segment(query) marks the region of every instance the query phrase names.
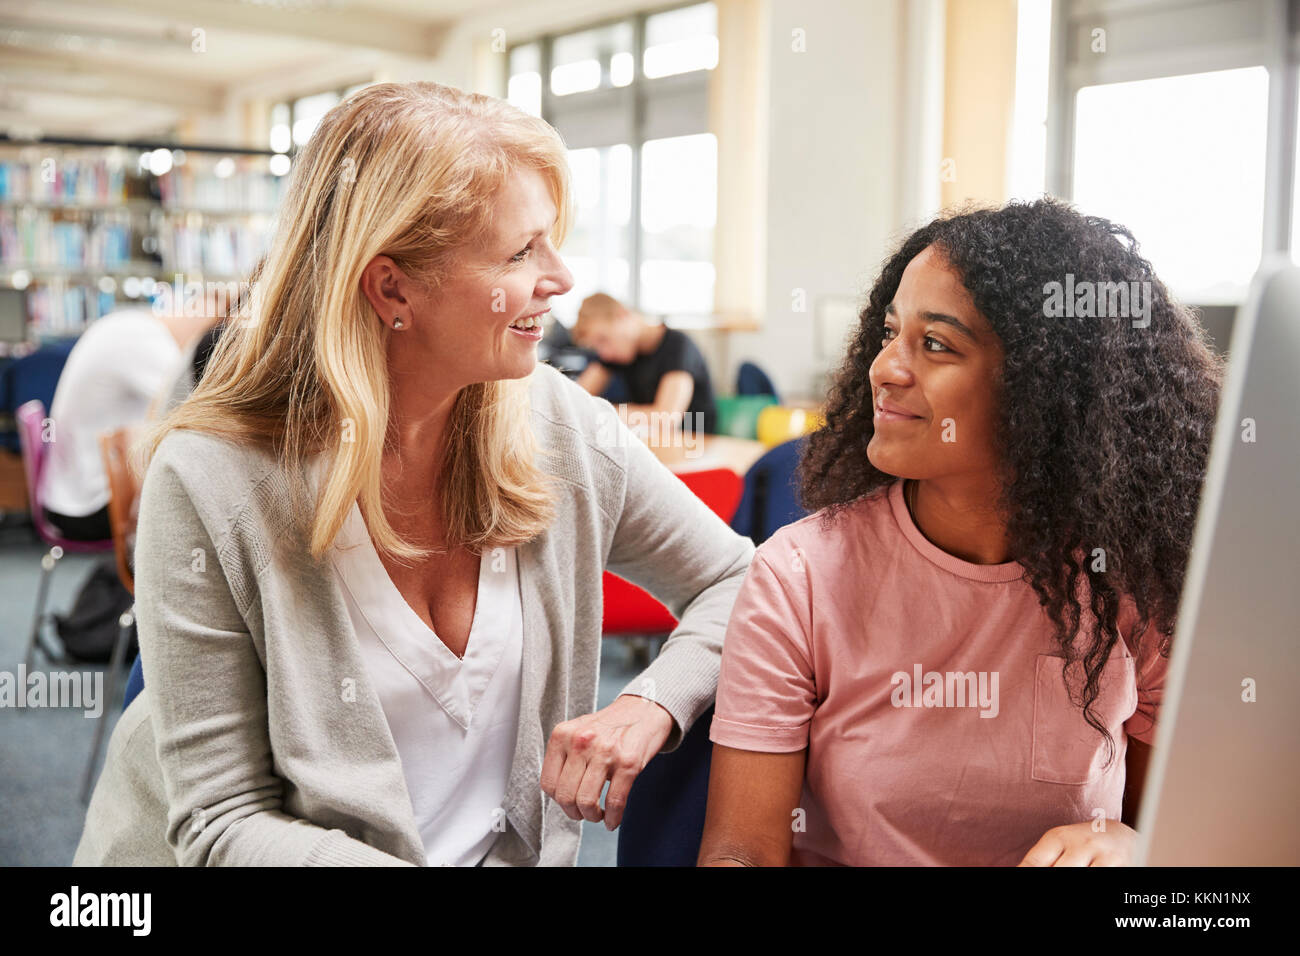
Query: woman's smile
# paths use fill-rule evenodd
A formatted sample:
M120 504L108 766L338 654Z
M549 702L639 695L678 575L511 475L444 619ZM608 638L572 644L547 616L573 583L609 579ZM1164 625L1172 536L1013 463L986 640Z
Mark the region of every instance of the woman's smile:
M898 423L925 420L920 416L912 413L901 406L887 401L882 398L877 398L874 404L874 411L873 420L876 425L891 423Z
M543 318L549 309L514 320L508 327L511 332L532 342L540 341L543 335Z

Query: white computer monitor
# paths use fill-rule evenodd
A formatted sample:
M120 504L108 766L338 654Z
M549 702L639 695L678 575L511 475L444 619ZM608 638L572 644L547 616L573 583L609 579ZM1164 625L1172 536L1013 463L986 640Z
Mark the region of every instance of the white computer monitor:
M1229 351L1229 364L1184 587L1161 712L1138 822L1137 863L1152 866L1300 865L1300 270L1286 262L1269 262L1258 274L1236 320Z

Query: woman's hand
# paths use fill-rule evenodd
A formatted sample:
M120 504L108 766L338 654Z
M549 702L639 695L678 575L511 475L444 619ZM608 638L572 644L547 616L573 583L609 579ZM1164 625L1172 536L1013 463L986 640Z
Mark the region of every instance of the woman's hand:
M647 698L623 694L604 709L557 725L550 736L541 774L541 787L573 820L604 821L608 830L614 830L620 824L632 782L667 739L674 722L667 710ZM607 780L611 783L602 811L599 798Z
M1018 866L1131 866L1137 837L1135 830L1118 820L1106 819L1104 831L1095 831L1090 821L1050 828L1029 851Z

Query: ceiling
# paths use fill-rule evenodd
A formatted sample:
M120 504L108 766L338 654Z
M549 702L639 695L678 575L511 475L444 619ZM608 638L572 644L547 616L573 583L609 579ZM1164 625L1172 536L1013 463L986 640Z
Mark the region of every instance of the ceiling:
M493 4L474 0L43 0L0 0L0 132L25 137L45 135L127 139L167 135L185 118L226 112L233 93L284 87L298 77L307 85L313 76L355 66L359 78L367 78L382 63L434 60L458 18L493 10Z

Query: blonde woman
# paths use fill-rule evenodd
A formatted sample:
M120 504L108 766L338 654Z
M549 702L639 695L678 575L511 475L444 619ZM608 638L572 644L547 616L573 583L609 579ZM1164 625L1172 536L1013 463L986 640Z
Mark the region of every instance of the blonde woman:
M161 423L150 444L137 542L136 595L145 689L119 720L74 862L94 864L523 865L576 863L582 820L618 826L630 784L654 753L672 750L714 699L725 623L753 552L622 427L612 409L535 359L547 302L573 284L557 250L569 221L565 148L551 127L501 101L430 83L370 86L332 110L298 158L274 243L256 286L250 320L230 323L193 395ZM611 705L595 713L601 626L601 574L607 567L654 591L681 620L659 656Z

